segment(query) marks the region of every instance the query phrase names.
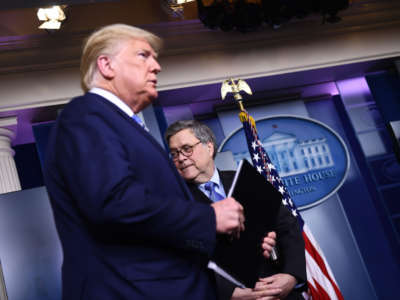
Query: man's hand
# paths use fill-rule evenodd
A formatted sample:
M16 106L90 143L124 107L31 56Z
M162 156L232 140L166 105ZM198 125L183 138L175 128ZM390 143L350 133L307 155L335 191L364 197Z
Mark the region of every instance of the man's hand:
M275 290L276 289L282 290L281 291L276 297L280 299L283 299L290 293L297 283L297 281L295 277L289 274L284 273L281 273L270 276L271 277L262 278L257 282L255 286L254 291L263 291L271 289Z
M243 289L241 288L235 288L231 298L231 300L251 300L256 299L254 295L253 290L248 288Z
M272 231L273 232L269 232L266 237L265 236L262 242L262 248L264 257L268 259L270 257L272 249L276 244L276 233Z
M216 218L216 228L218 233L233 234L237 236L240 232L244 230L244 225L245 217L244 219L243 209L242 205L233 198L230 197L223 200L211 204L215 212Z
M281 294L281 289L267 288L258 290L254 290L247 288L244 289L240 288L235 288L231 298L231 300L254 300L258 299L267 300L274 300L278 299L277 295Z

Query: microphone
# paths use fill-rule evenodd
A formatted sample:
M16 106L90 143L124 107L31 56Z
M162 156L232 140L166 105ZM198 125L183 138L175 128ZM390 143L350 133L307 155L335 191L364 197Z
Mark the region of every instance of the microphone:
M269 258L270 258L271 262L276 263L278 263L278 259L279 259L278 255L278 251L276 246L273 246L271 250ZM268 232L265 236L266 237L268 236ZM276 236L274 239L276 240Z
M276 247L272 247L271 253L270 254L270 258L273 262L277 262L278 260L278 253Z

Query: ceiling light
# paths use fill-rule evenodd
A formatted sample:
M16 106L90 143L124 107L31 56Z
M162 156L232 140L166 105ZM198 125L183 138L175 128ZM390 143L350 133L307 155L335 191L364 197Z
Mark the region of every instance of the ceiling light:
M195 1L196 0L173 0L170 2L177 4L182 4Z
M58 30L61 26L61 22L65 20L66 18L65 14L63 10L66 6L65 5L61 6L56 5L48 8L39 8L37 12L37 16L40 21L45 21L38 27L41 29L54 30Z
M184 4L195 1L196 0L162 0L162 8L170 15L175 18L184 18Z

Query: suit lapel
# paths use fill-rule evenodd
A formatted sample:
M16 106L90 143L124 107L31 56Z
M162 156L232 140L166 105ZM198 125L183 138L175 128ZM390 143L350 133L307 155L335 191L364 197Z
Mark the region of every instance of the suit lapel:
M143 128L123 111L117 106L109 101L103 97L96 94L90 93L87 94L93 95L97 99L103 103L121 116L125 119L133 126L137 129L138 133L142 134L142 135L152 143L158 151L159 151L169 160L168 156L164 148L162 148L160 144L156 141L152 135Z
M190 183L186 184L188 185L189 189L192 194L193 197L196 201L208 204L212 203L212 201L198 188L196 184Z
M166 151L150 133L145 130L117 106L112 103L103 97L99 95L92 93L87 93L87 95L94 97L102 103L125 119L133 126L137 129L138 134L142 134L144 138L148 139L167 161L170 167L182 189L188 198L191 198L191 196L184 181L181 177L177 171L175 166L169 157Z

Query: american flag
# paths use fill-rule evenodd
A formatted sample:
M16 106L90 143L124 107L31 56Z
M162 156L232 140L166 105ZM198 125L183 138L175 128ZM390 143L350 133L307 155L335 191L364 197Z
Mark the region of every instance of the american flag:
M300 226L305 244L306 269L307 275L308 291L302 294L306 299L321 300L344 300L328 264L326 259L308 227L304 222L298 211L277 171L261 143L258 137L254 119L246 112L241 112L239 116L244 128L249 151L253 164L257 171L265 177L282 195L282 202L291 212L297 219Z

